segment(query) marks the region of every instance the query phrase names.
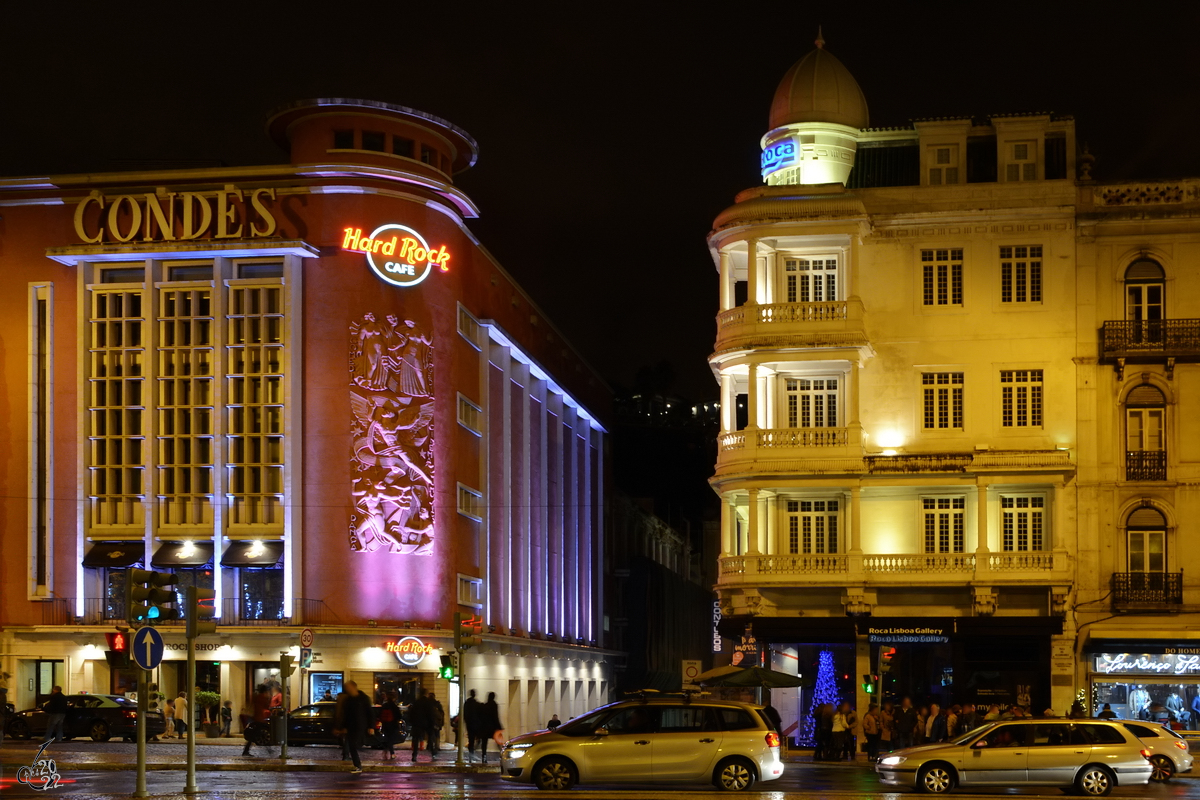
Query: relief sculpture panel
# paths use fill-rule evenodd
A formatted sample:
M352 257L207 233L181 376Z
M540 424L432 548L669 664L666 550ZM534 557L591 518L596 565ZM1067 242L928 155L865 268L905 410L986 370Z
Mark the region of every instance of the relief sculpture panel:
M354 501L349 530L351 549L362 552L378 551L417 555L431 555L436 536L434 523L433 384L432 342L410 319L402 322L392 314L382 323L371 312L350 326L350 395L352 415L352 493Z

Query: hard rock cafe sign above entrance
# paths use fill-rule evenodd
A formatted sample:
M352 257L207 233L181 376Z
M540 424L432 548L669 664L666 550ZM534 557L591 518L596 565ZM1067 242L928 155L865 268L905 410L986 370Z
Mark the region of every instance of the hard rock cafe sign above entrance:
M400 662L407 666L417 666L427 655L431 655L436 649L414 636L408 636L386 644L386 650L395 654Z
M350 227L345 228L342 249L365 254L369 265L376 275L386 282L399 287L416 286L425 280L435 267L443 272L448 271L451 256L445 245L434 248L415 229L399 224L384 224L365 236L362 228Z

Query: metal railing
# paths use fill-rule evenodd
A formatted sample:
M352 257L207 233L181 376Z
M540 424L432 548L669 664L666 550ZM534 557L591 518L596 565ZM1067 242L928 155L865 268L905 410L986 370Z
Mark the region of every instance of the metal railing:
M1162 450L1144 450L1142 451L1126 451L1126 457L1125 480L1130 481L1167 481L1167 465L1166 452Z
M1200 357L1200 319L1172 319L1167 320L1132 321L1128 320L1105 321L1101 330L1101 352L1103 356L1115 358L1144 355L1158 355L1174 357Z
M1183 602L1183 572L1174 573L1160 572L1121 572L1112 574L1112 600L1114 608L1129 607L1163 607L1168 608L1181 606Z

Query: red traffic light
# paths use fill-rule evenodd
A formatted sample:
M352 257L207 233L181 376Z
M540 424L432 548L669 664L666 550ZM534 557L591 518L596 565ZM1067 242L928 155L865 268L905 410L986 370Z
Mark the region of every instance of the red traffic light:
M105 633L109 651L126 652L128 643L127 634L120 632Z

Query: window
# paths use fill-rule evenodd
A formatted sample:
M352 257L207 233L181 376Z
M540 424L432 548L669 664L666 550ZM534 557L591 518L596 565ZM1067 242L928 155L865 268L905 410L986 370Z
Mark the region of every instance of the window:
M29 286L28 305L28 366L30 379L27 430L30 445L28 471L29 500L28 510L30 579L34 596L47 596L52 553L50 534L53 524L53 497L54 477L51 469L54 453L54 435L50 411L54 394L53 325L53 284L34 284Z
M482 327L475 317L463 306L459 303L458 310L458 332L477 350L482 350Z
M481 435L483 423L482 409L460 393L458 395L458 423L476 435Z
M928 158L930 166L928 172L930 185L949 185L959 183L958 148L955 144L929 148Z
M922 498L923 516L924 544L924 553L963 553L965 548L965 526L964 519L965 499L961 497Z
M423 163L433 165L435 164L435 158L434 151L430 148L424 145L421 145L420 150L420 159Z
M333 149L354 149L355 134L354 130L338 130L334 132L334 140Z
M458 574L457 587L457 600L459 605L482 607L483 587L483 582L481 578Z
M1042 303L1042 246L1036 245L1000 247L1001 273L1001 303Z
M788 500L787 505L788 550L789 554L838 554L838 524L839 500Z
M1166 480L1166 456L1164 443L1165 419L1165 399L1161 391L1151 384L1143 384L1132 390L1126 399L1126 481Z
M123 620L127 614L126 594L128 579L128 569L109 568L104 570L104 584L105 588L104 597L103 618L107 620ZM140 563L132 565L141 568Z
M484 511L482 493L459 483L457 495L458 501L458 513L480 522Z
M923 306L945 306L950 305L961 306L963 302L963 249L921 250L923 289Z
M1006 169L1006 181L1010 182L1033 181L1037 179L1036 143L1032 141L1010 142L1009 159Z
M1008 370L1001 372L1002 427L1041 427L1043 423L1043 370Z
M214 571L210 566L201 568L173 568L169 570L177 576L177 580L172 589L177 596L177 608L181 610L186 609L185 599L186 595L186 589L190 586L205 589L214 589ZM209 599L200 602L210 608L214 601Z
M239 568L241 596L240 600L242 620L274 620L283 619L284 570L280 568L255 569L251 568Z
M397 136L393 136L393 153L397 155L409 158L413 158L415 144L414 140L405 137Z
M802 379L790 379L785 379L785 400L788 428L838 427L838 378Z
M1126 521L1127 536L1128 572L1133 573L1161 573L1166 571L1166 522L1161 512L1151 506L1142 506L1130 513Z
M362 131L362 149L372 151L382 152L386 151L385 143L386 139L385 134L381 132L371 131Z
M1133 263L1127 268L1124 278L1126 297L1126 319L1131 329L1130 334L1131 343L1162 343L1164 339L1165 299L1165 272L1158 262L1144 258Z
M822 258L784 259L784 294L787 302L792 303L798 302L803 303L836 301L838 298L837 257Z
M964 377L963 373L922 373L923 397L923 427L927 430L963 428L963 391Z
M244 279L261 279L282 278L284 266L282 262L249 262L237 264L237 277Z
M143 267L132 267L126 268L103 268L99 270L100 274L100 283L107 284L140 283L144 281L145 277L145 271Z
M1044 507L1046 498L1040 495L1006 495L1001 497L1002 521L1002 545L1005 552L1041 551L1045 549Z
M210 262L209 264L174 266L168 267L168 281L211 281L213 278L213 266Z

